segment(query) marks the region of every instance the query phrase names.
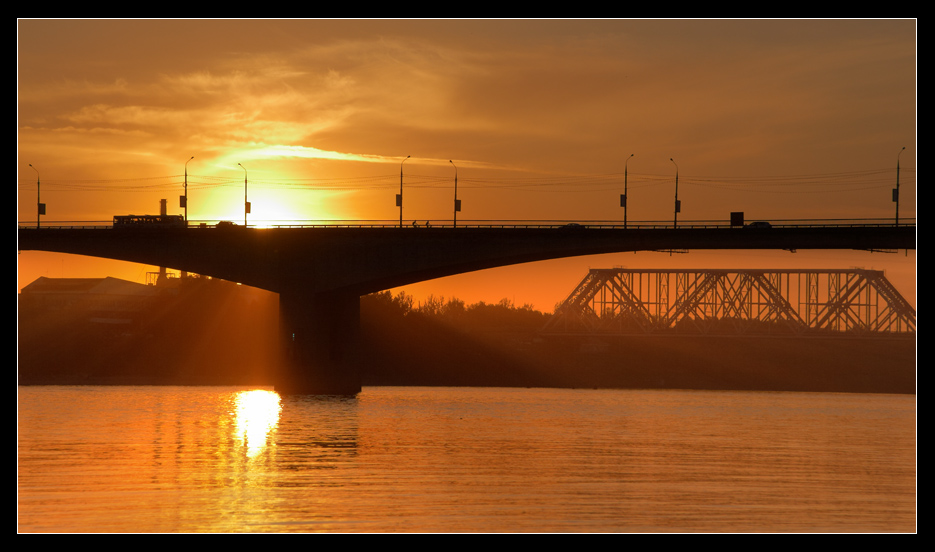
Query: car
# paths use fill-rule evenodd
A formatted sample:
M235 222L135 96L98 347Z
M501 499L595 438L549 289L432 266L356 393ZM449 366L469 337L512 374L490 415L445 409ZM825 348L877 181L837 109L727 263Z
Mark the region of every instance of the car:
M764 229L768 229L772 227L770 223L766 221L755 221L745 225L745 228Z

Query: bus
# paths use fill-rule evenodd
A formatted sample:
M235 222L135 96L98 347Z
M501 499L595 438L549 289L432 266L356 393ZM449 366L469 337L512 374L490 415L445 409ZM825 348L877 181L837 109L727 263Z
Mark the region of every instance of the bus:
M115 215L113 221L114 228L185 228L187 225L183 215Z

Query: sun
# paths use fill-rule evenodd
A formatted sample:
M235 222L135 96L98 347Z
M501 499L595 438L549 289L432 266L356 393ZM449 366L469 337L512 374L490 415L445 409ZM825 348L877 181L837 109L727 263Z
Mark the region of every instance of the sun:
M299 224L301 220L311 218L308 214L297 212L294 206L281 199L273 197L259 197L250 200L250 210L247 220L249 226L254 227L261 228L293 224Z
M248 225L252 227L264 227L292 225L312 224L334 219L333 209L336 205L329 198L330 194L324 191L300 189L289 190L271 189L259 190L252 196L248 198L250 205L250 211L248 215Z
M333 213L340 210L340 205L325 191L299 189L291 190L265 187L257 185L255 189L248 190L246 201L249 205L249 210L245 208L244 192L242 188L238 190L228 186L220 187L198 195L193 200L190 193L189 206L189 224L203 223L213 225L221 221L229 221L235 224L261 228L278 226L311 224L342 217L335 217Z

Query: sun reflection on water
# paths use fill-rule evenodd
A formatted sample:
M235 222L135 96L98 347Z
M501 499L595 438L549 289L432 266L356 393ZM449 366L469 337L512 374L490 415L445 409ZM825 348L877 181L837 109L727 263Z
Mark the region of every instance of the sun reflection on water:
M266 447L268 435L277 427L281 410L280 396L276 392L265 390L252 390L237 393L233 399L236 409L235 413L236 437L246 449L248 457L252 458L259 454Z

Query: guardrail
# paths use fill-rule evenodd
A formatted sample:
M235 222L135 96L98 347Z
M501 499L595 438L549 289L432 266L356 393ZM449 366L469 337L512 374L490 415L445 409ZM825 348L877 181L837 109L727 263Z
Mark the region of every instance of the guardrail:
M652 221L630 222L625 226L621 221L543 220L520 221L469 220L457 222L456 228L494 228L535 229L581 228L594 229L673 229L672 221ZM307 221L256 221L246 226L251 229L274 228L400 228L398 221L370 220L311 220ZM770 221L769 228L848 227L896 227L895 222L889 219L812 219L808 220L780 220ZM112 221L44 221L38 226L34 221L18 222L18 229L72 229L109 230L114 228ZM722 220L680 221L676 229L733 228L744 228ZM451 221L427 220L403 224L402 228L455 228ZM190 221L187 228L191 230L216 229L220 221ZM915 227L915 218L900 220L899 227ZM221 228L243 228L242 225L230 224Z

